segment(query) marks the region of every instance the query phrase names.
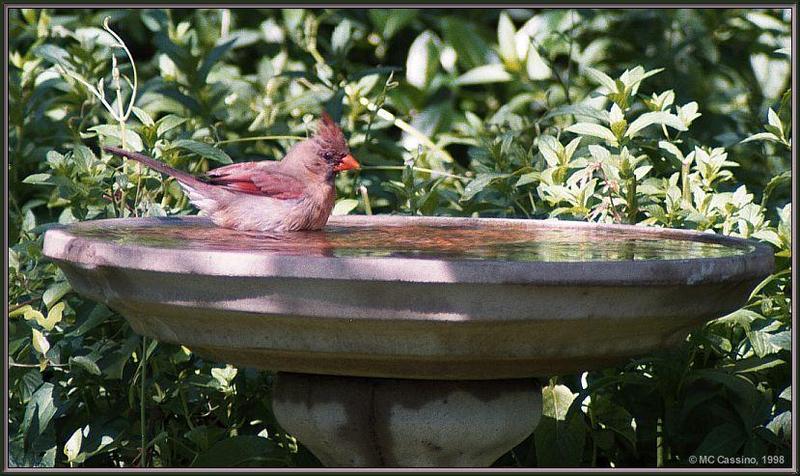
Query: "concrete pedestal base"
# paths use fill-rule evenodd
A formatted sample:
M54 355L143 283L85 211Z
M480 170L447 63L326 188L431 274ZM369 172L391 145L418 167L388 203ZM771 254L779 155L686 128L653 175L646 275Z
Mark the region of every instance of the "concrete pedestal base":
M541 394L537 382L533 379L449 381L347 377L285 373L279 373L274 387L273 409L278 422L319 458L322 463L331 467L487 467L533 432L541 416Z

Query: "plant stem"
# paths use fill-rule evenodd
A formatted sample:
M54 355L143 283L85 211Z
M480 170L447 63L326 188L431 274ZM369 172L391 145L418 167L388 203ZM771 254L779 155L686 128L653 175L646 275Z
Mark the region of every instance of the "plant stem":
M125 120L121 92L120 74L118 69L116 57L112 55L112 72L113 84L116 91L116 98L119 111L116 115L118 122L120 135L121 147L123 150L127 150L126 141L126 133ZM127 208L126 191L126 187L121 187L121 197L123 218L125 215L125 209ZM122 158L123 173L127 178L128 172L128 161L125 157Z
M657 426L656 428L657 434L656 442L657 446L656 461L656 465L659 469L664 466L664 459L665 453L664 449L663 426L663 421L660 416L657 421Z
M363 202L366 215L372 215L372 211L368 193L367 187L363 185L359 187L359 191L362 197Z
M571 25L570 29L569 42L568 61L566 73L566 77L565 81L568 86L572 76L571 72L572 66L572 59L574 42L575 30L575 10L570 8ZM571 104L571 100L569 95L569 91L567 88L566 94L568 103Z
M222 40L228 37L230 29L231 17L231 13L229 9L224 9L221 11L220 26L220 36Z
M627 218L629 224L635 224L638 213L638 206L636 194L636 190L637 184L636 179L637 178L633 177L628 180L627 195Z
M9 314L10 313L32 303L40 300L40 298L32 298L27 300L26 300L12 306L8 309Z
M382 90L375 102L376 108L382 108L385 103L385 100L389 87L393 80L394 72L391 72L383 86ZM375 117L374 111L370 111L369 118L363 144L361 145L362 149L367 147Z
M11 367L26 368L38 368L41 366L38 364L24 364L13 362L8 364L10 368ZM48 367L59 368L64 368L69 366L66 364L55 364L48 361Z
M194 426L190 418L189 413L188 407L184 396L182 390L179 389L178 393L179 395L183 411L188 427L189 426L190 430L194 430Z
M443 176L445 177L463 180L468 180L468 178L463 176L452 174L445 172L424 168L412 166L413 170L416 171L428 173L435 176ZM403 166L362 166L361 169L364 170L403 170L407 167Z
M141 371L140 377L141 379L140 414L141 447L140 463L140 467L146 467L146 454L145 454L147 445L145 411L145 394L146 372L147 348L147 338L142 335L142 344Z
M602 178L606 186L609 203L611 210L612 215L617 223L622 223L622 219L614 204L612 192L610 183L604 171L601 166L597 168L602 173Z
M381 118L391 122L397 127L407 133L413 136L419 143L436 152L447 162L454 162L453 157L447 152L433 142L423 133L401 119L397 118L395 115L371 102L366 98L362 97L358 101L369 110L376 113Z
M261 136L247 137L235 139L231 139L218 141L215 142L215 145L250 141L267 140L305 140L307 137L288 135L268 135L266 136Z
M682 164L681 175L682 193L682 197L683 201L687 204L691 203L691 191L689 185L689 175L691 162L687 161L683 161Z

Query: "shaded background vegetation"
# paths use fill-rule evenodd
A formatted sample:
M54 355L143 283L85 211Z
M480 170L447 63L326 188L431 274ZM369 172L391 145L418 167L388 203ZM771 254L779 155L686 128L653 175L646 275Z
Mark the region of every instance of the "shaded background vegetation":
M41 257L42 233L53 224L100 218L194 213L174 182L99 152L98 144L123 144L195 173L229 161L279 159L296 138L306 136L323 107L342 123L364 170L337 178L339 198L335 213L385 213L573 219L690 228L770 242L776 252L777 271L754 292L746 308L695 331L680 348L601 371L551 378L545 385L544 419L533 435L495 464L499 466L686 466L694 454L751 455L762 466L788 465L790 435L790 160L791 156L790 23L789 10L678 9L674 10L366 10L125 10L11 10L9 26L10 336L10 450L12 466L314 466L319 462L276 424L270 410L271 374L201 360L185 347L143 340L113 311L75 295L56 267ZM103 24L105 17L133 56L137 72L135 108L127 108L135 75L125 52Z

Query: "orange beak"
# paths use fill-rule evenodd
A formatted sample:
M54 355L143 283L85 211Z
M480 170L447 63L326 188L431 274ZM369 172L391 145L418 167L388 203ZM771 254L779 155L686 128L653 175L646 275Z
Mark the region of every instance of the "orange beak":
M351 154L347 154L341 161L334 169L335 172L339 172L344 171L355 169L360 169L360 165L357 161Z

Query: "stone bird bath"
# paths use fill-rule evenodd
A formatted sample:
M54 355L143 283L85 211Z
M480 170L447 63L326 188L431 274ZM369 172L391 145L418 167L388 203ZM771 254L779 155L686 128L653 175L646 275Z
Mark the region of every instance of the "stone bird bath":
M691 329L742 307L754 286L773 270L772 250L763 245L734 238L678 230L554 221L383 216L333 217L323 231L273 235L218 229L202 218L148 218L86 222L47 231L43 252L61 267L75 290L122 313L136 332L165 342L180 343L208 359L277 372L272 408L280 424L328 466L487 466L530 434L541 416L541 395L534 377L571 373L610 366L682 341Z

